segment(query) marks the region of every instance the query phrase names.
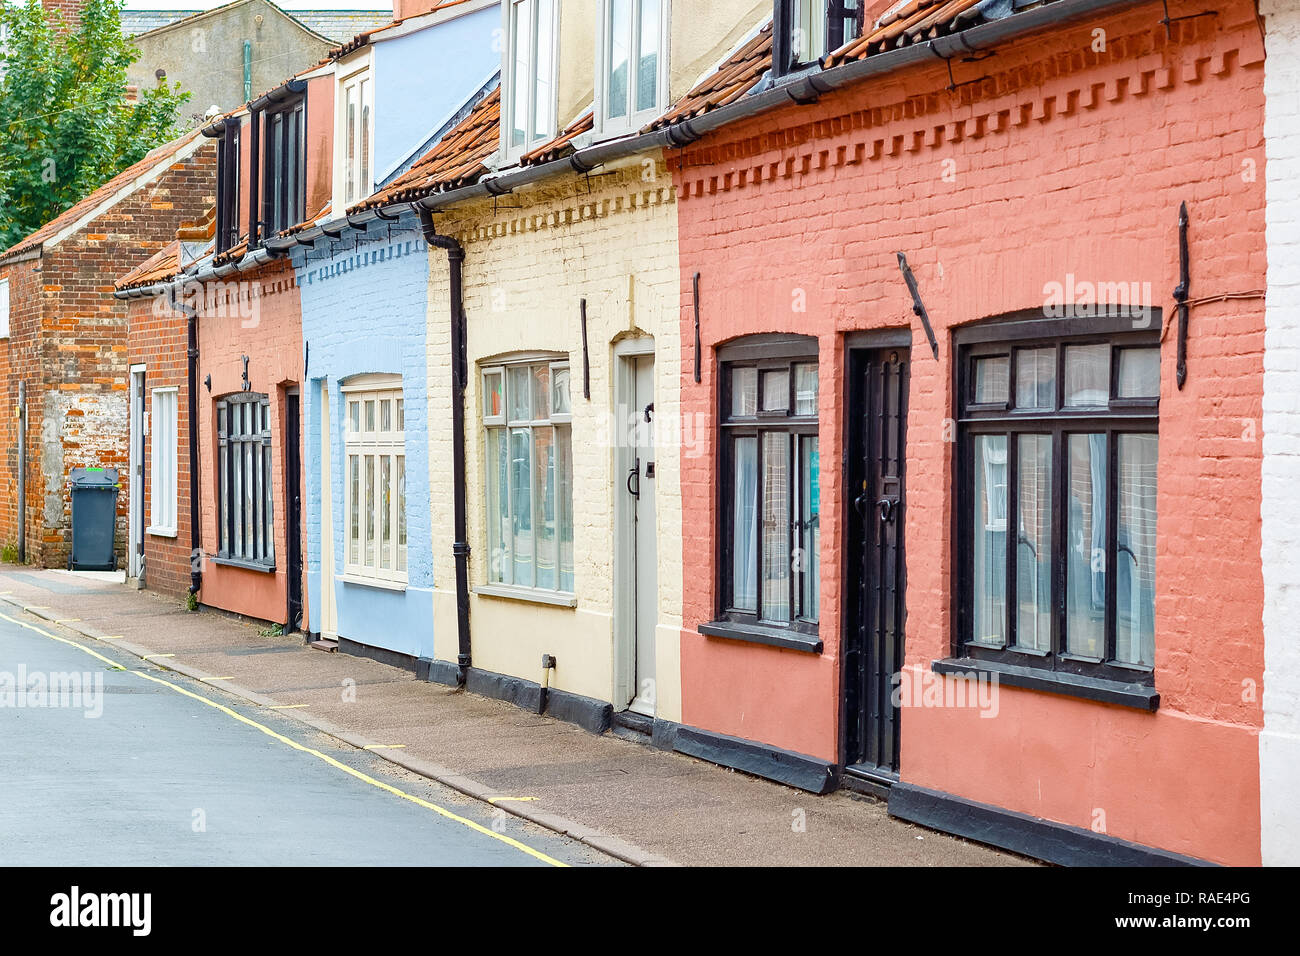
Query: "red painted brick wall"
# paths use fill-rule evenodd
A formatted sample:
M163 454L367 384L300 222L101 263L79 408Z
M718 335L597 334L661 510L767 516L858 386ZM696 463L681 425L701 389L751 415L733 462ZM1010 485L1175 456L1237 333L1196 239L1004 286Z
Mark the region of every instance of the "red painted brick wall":
M1181 200L1190 206L1194 297L1264 288L1262 46L1253 4L1231 0L1210 17L1175 22L1167 39L1160 4L1003 46L987 59L952 62L954 91L945 65L914 68L758 117L707 138L677 154L685 353L693 349L690 278L702 272L703 383L684 377L683 414L713 415L718 400L714 346L745 333L799 332L819 337L823 529L820 633L826 653L814 655L701 637L692 627L714 617L715 451L683 460L684 524L698 536L685 557L686 596L682 656L684 722L838 762L844 490L835 464L843 456L843 334L855 329L912 328L914 342L908 435L906 662L920 672L950 653L954 453L944 427L953 414L951 330L960 324L1043 305L1045 284L1067 279L1149 282L1168 322L1177 274L1177 213ZM996 720L970 710L905 708L902 717L902 779L1063 823L1223 862L1259 863L1258 690L1262 677L1259 467L1263 332L1263 299L1201 304L1193 310L1189 382L1181 392L1173 384L1175 338L1167 334L1162 357L1156 679L1163 703L1155 714L1004 687ZM898 269L898 250L906 251L939 336L940 360L932 360ZM1094 51L1093 27L1105 29L1106 51ZM791 311L797 289L808 299L806 313ZM1175 1L1173 16L1200 11Z
M113 297L114 282L121 274L174 239L179 224L214 202L215 152L206 142L200 149L84 225L79 231L44 249L39 258L0 265L11 278L10 367L5 386L15 396L20 375L28 381L28 554L35 563L56 567L65 565L70 544L70 499L67 486L68 472L76 466L93 465L118 468L124 480L118 503L118 556L125 556L128 504L126 480L128 440L127 305ZM16 537L16 515L0 511L0 540ZM16 479L16 455L0 464L0 481Z
M143 515L145 572L144 582L147 587L180 596L188 590L190 583L190 499L188 390L187 377L187 332L185 315L173 310L164 296L129 300L128 366L145 365L145 412L153 422L153 389L177 387L177 478L176 537L148 533L152 503L151 440L146 436L144 443Z

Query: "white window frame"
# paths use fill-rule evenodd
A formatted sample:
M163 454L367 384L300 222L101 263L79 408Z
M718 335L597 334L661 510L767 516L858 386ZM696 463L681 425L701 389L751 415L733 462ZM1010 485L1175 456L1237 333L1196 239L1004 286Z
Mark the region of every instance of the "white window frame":
M596 65L594 114L596 138L605 138L628 134L640 129L663 113L668 105L670 77L670 43L672 16L671 0L660 0L659 49L656 101L653 106L639 111L635 110L635 98L634 65L639 59L641 0L628 0L631 10L628 41L629 58L628 111L623 117L608 118L608 88L610 59L609 28L611 4L617 0L598 0L598 14L596 38Z
M376 173L374 165L375 145L374 73L369 48L364 55L337 67L334 151L334 211L340 215L350 207L366 198L373 192ZM358 102L361 113L354 133L357 138L355 160L350 169L348 158L348 134L347 99L348 91L354 87L361 87ZM354 176L354 191L349 195L349 172Z
M371 375L345 382L340 389L343 397L344 479L344 580L349 582L398 589L404 588L408 579L408 546L400 541L406 524L404 395L401 376ZM390 492L386 510L389 523L389 544L383 542L384 501L381 490L382 468L386 458L389 463ZM363 507L367 470L373 483L374 493L369 515ZM368 557L366 516L373 520L373 550ZM353 500L358 498L356 515L357 547L353 547ZM383 428L383 402L389 402L389 428ZM353 464L357 467L357 491L353 490ZM368 406L373 407L373 423L368 415Z
M480 592L535 599L550 603L573 605L575 601L576 567L567 569L575 578L575 587L563 587L562 546L562 515L566 509L570 526L576 535L573 495L572 381L569 358L545 353L516 356L480 367L479 416L483 427L484 455L484 538L490 538L489 523L492 519L493 496L492 477L489 471L490 447L494 431L505 431L508 451L512 433L527 430L530 452L530 511L533 538L530 582L514 581L513 532L507 535L506 554L488 554L485 584L479 587ZM555 587L537 584L537 490L533 485L537 465L531 460L536 447L533 429L548 428L568 428L570 454L569 497L567 502L560 500L561 475L556 475ZM510 417L508 382L510 369L549 367L548 415L516 420ZM499 375L502 385L502 406L499 414L488 414L489 379ZM557 374L562 372L568 382L568 411L554 411ZM511 488L496 490L505 497L507 508L513 522ZM487 552L493 547L488 539ZM507 467L507 481L512 471Z
M10 338L11 333L10 314L10 284L8 278L0 279L0 339Z
M145 531L152 536L177 537L178 485L178 417L179 409L178 386L152 388L150 396L150 410L146 427L150 437L150 459L148 467L150 478L150 525Z
M500 151L508 164L557 136L560 0L502 0L503 54L501 79ZM531 53L527 60L533 82L528 83L524 106L526 121L524 143L515 145L511 139L517 105L514 101L516 52L513 26L517 11L524 8L529 11L530 23L527 35ZM540 22L539 10L542 3L548 3L551 11L550 35L551 39L549 89L549 121L542 133L536 133L533 119L536 109L536 52Z

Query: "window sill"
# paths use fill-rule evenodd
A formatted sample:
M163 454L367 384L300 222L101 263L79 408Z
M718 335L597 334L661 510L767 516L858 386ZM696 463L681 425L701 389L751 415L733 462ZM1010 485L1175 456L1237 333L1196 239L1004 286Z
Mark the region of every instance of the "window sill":
M758 625L744 625L727 622L711 622L702 624L697 627L698 632L704 636L784 648L816 654L821 654L823 650L823 642L819 637L783 629Z
M537 589L504 585L482 585L474 589L475 595L539 604L571 608L576 608L577 603L576 595L563 592L553 592Z
M339 578L346 584L404 593L407 589L407 582L369 577L353 573L345 573Z
M1156 688L1144 684L1123 682L988 661L979 661L969 658L950 659L932 661L932 671L937 674L966 675L982 675L997 679L1000 684L1124 706L1149 712L1156 712L1161 698Z
M208 555L207 560L218 565L238 568L261 573L273 573L277 570L274 564L267 564L239 559L212 555Z
M179 535L176 528L156 527L147 527L146 534L156 537L175 538Z

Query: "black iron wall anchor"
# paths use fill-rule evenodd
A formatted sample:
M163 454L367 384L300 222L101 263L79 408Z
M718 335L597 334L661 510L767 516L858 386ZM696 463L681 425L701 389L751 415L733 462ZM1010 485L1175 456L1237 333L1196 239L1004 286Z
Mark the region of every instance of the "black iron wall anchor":
M250 391L251 387L248 372L249 357L246 355L241 355L242 364L241 391Z
M1187 376L1187 358L1186 351L1189 321L1190 267L1189 262L1188 231L1189 217L1186 203L1182 202L1180 208L1178 225L1179 245L1179 272L1180 280L1172 295L1175 299L1178 323L1176 379L1178 389L1183 389Z
M701 273L697 271L693 277L694 342L694 382L698 384L701 380L702 365L701 350L700 314L700 283Z
M583 297L580 301L581 328L583 365L583 393L584 399L590 400L590 371L588 341L587 300Z
M899 251L897 255L899 266L913 301L913 312L920 318L934 358L937 360L939 356L938 345L927 311L920 296L917 282L903 252Z

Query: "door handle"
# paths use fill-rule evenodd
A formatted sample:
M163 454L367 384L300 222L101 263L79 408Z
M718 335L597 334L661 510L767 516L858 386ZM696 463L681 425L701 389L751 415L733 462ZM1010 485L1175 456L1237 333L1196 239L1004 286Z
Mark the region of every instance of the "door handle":
M638 457L633 466L629 471L626 481L627 492L635 498L639 499L640 474L640 459ZM633 485L635 479L635 487Z
M867 510L869 503L865 492L856 497L853 502L855 510L857 510L860 516L865 519L867 515Z
M877 503L880 513L881 522L888 523L893 520L895 509L898 503L898 499L894 498L886 497L880 499Z

